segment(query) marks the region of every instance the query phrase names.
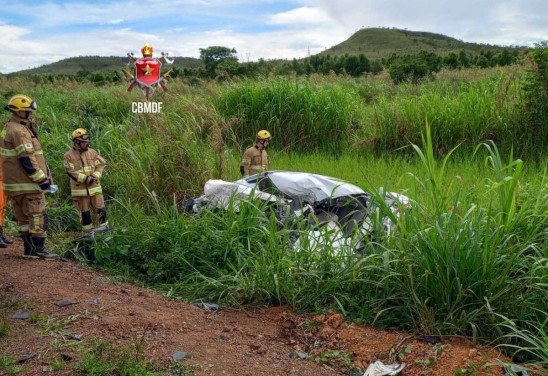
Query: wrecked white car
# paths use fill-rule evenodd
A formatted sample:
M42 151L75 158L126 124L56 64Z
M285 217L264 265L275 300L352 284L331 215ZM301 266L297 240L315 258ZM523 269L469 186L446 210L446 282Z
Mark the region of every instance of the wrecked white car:
M210 180L205 183L203 196L180 203L180 210L199 214L202 210L227 209L232 205L236 211L241 200L258 199L276 208L275 212L281 224L290 223L295 219L303 219L308 228L295 239L295 248L314 247L319 243L323 244L328 243L336 250L347 245L358 250L362 248L365 240L375 240L375 234L382 232L385 237L392 233L393 221L410 202L407 196L391 192L383 194L384 208L379 207L377 198L355 185L336 178L306 172L284 171L268 171L231 182L220 180ZM391 212L386 214L387 209Z

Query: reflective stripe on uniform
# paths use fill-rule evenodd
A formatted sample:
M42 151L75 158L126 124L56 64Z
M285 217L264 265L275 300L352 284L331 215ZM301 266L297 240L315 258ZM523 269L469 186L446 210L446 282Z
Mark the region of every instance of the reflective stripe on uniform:
M41 221L43 217L42 214L36 214L32 215L33 222L33 226L29 230L30 233L42 233L43 231L41 224Z
M5 157L12 157L17 156L22 154L26 151L25 147L26 146L22 144L12 149L0 148L0 155L4 156Z
M90 172L92 171L92 167L90 166L85 166L83 167L78 171L83 172Z
M23 225L19 226L19 232L22 233L28 233L29 231L30 226L27 224L25 225Z
M40 182L46 179L46 176L44 172L40 169L39 170L29 176L31 179L32 180L36 182Z
M71 189L71 195L74 196L92 196L103 192L102 191L101 185L96 187L85 189Z
M5 183L4 181L3 186L4 191L9 191L13 192L14 191L18 192L37 191L41 191L41 190L38 184L34 183Z
M82 173L79 173L77 179L78 182L81 183L85 181L86 177L86 175Z
M95 171L92 175L98 179L100 179L102 175L101 172L97 171Z
M43 150L35 150L34 153L34 155L43 155Z

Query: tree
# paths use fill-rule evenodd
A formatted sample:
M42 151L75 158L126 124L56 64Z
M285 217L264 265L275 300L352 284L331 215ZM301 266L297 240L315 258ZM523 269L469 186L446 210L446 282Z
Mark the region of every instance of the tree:
M238 59L236 55L237 51L233 48L230 48L221 46L212 46L205 48L200 48L200 57L204 63L207 72L210 77L215 77L217 73L216 70L218 66L221 62L230 61L237 64L238 63Z
M465 68L470 67L470 60L465 51L464 50L460 50L458 59L459 63L460 66Z
M398 56L393 54L388 60L387 62L389 74L394 83L400 83L406 81L416 83L426 77L432 77L434 72L438 72L440 70L442 63L442 59L434 53L422 51L414 55L408 55Z
M512 64L516 61L516 56L512 55L507 49L504 49L503 51L495 55L494 58L496 61L497 65L502 66L504 66Z
M548 133L547 129L548 119L548 40L536 44L534 49L530 53L532 65L531 69L527 73L526 80L523 86L525 93L525 123L523 129L524 136L528 137L531 139L536 139L535 143L541 146L538 150L545 150L548 146Z
M457 55L453 52L452 52L445 56L443 60L445 65L450 69L456 69L459 65L459 59Z

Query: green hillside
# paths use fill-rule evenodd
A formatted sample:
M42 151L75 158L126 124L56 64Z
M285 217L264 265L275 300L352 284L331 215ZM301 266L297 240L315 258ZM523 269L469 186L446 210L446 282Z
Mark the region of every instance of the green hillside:
M483 50L490 50L494 52L498 52L507 47L496 46L484 44L468 43L444 35L429 32L413 31L391 28L367 28L362 29L355 33L347 40L320 53L320 55L324 55L363 54L370 59L379 59L387 57L393 53L400 54L413 54L423 50L440 54L445 54L451 52L458 52L462 50L471 53L476 54Z
M127 67L128 58L116 56L81 56L64 59L54 63L45 65L39 67L20 71L10 74L11 75L25 75L29 74L34 75L76 74L79 72L110 72L120 70ZM173 66L179 69L188 68L194 68L202 65L201 59L186 57L174 57L174 62Z

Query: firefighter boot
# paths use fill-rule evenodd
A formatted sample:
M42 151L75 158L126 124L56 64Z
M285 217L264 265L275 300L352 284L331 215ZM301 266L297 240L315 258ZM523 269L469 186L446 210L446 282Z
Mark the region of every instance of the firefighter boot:
M8 245L13 243L13 241L9 238L4 235L3 231L3 227L0 226L0 248L6 248L7 246Z
M24 252L23 257L28 258L38 258L38 257L33 251L33 246L31 242L30 235L28 234L21 234L20 236L23 241L24 248Z
M13 240L9 237L5 236L4 231L3 233L3 228L4 227L0 226L0 235L1 241L2 239L4 243L8 244L8 245L13 243Z
M58 259L60 257L56 254L48 252L45 248L45 242L46 238L44 237L30 237L30 242L32 246L32 250L34 254L40 258L48 260Z

